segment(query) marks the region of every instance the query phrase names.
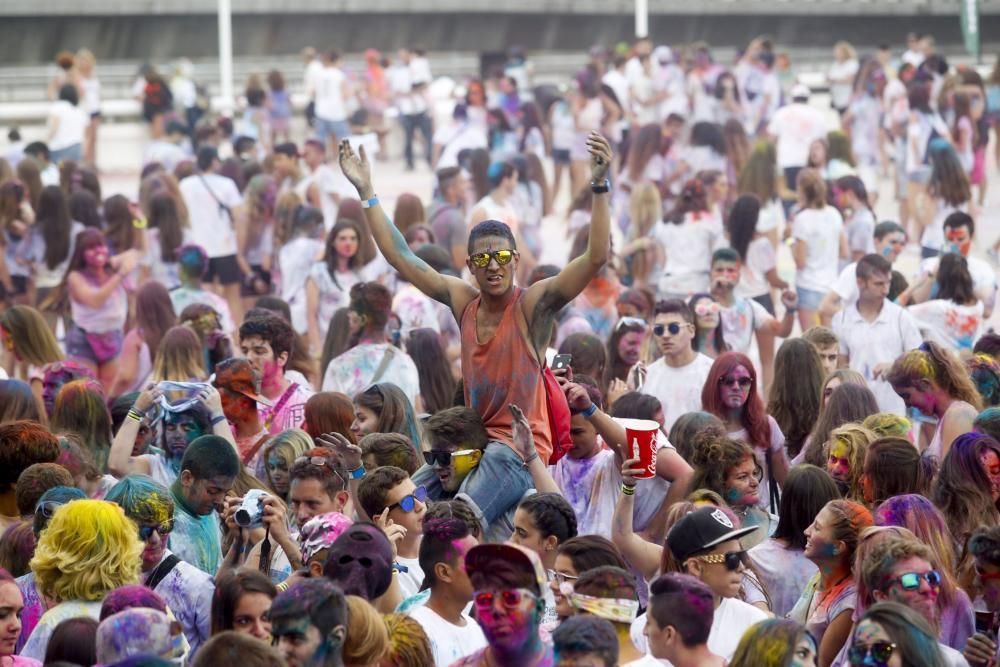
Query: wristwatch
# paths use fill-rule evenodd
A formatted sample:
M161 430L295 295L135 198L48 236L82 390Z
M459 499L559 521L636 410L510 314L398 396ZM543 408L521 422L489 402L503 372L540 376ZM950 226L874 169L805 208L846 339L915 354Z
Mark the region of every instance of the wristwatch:
M591 181L591 189L592 193L596 194L605 193L609 192L610 188L610 181L607 177L601 182L597 182Z

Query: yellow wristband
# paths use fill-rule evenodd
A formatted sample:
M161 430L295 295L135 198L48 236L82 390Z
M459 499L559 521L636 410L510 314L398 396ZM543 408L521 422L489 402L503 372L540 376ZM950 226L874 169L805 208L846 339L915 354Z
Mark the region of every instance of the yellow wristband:
M141 218L134 218L132 222L133 227L137 229L143 229L147 228L148 224L147 219L139 217Z

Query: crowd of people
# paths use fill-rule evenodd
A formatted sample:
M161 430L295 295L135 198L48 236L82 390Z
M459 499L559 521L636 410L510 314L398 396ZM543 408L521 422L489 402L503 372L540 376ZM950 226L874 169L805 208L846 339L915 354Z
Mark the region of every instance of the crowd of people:
M395 62L368 50L362 71L349 71L338 52L304 51L307 138L293 143L295 106L280 71L252 78L236 119L215 117L183 62L170 82L148 66L134 88L151 129L136 199L103 191L96 150L100 119L98 68L90 52L59 54L46 140L25 144L15 129L0 165L0 341L0 665L325 667L540 666L922 667L995 665L1000 655L1000 337L988 327L997 294L996 268L972 252L986 189L990 130L1000 124L1000 65L987 82L972 68L950 66L929 36L912 35L898 59L888 46L859 57L850 43L837 43L827 76L832 110L822 110L769 38L754 39L732 63L718 63L704 43L672 49L641 39L611 51L596 47L566 90L532 85L532 63L518 48L503 66L451 87L444 121L426 52L401 49ZM405 167L434 170L434 191L379 200L380 160L393 160L399 132ZM875 217L876 196L893 191L899 205L896 221ZM903 275L897 258L920 253L917 275ZM545 245L566 230L564 258ZM779 266L789 249L794 272Z

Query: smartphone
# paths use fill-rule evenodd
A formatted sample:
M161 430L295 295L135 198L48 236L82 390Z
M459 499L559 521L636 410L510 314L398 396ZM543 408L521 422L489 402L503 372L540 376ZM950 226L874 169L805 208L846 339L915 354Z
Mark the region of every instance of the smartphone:
M557 354L553 359L552 366L552 370L563 370L571 366L572 360L572 355L568 354Z

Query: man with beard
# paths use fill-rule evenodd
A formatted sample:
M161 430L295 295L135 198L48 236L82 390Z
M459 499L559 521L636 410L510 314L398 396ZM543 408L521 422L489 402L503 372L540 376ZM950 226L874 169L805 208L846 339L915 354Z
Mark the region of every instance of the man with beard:
M320 578L303 581L280 593L273 601L270 611L272 633L279 651L289 667L343 667L342 653L348 619L346 599L340 588L327 579Z
M235 442L223 411L220 394L211 386L205 385L194 398L175 403L163 400L164 392L158 385L150 384L139 396L113 441L108 460L108 468L112 475L123 477L130 474L150 475L158 484L168 487L175 481L180 472L181 461L187 448L195 439L204 435L213 434L227 441L235 449ZM144 417L155 407L159 406L162 412L160 451L135 456L131 455L134 442Z
M181 625L189 644L192 655L211 635L211 604L214 588L212 577L190 564L182 561L167 548L167 542L174 525L175 504L168 489L145 475L129 475L109 490L105 500L120 505L127 516L137 524L140 538L144 543L142 558L142 578L143 584L163 597Z
M294 343L295 333L290 324L281 317L270 315L250 318L242 323L239 329L240 352L260 376L261 393L272 405L265 405L260 412L266 429L273 435L290 428L300 428L304 420L305 404L313 394L312 390L288 379L285 375L285 369Z

